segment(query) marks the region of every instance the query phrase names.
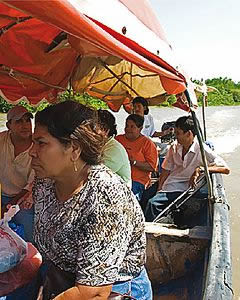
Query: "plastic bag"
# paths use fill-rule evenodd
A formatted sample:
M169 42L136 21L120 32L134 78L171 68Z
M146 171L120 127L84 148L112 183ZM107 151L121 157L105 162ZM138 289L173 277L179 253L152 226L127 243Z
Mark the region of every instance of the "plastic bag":
M8 226L8 220L10 219L11 215L11 211L8 213L6 213L3 220L1 220L0 229L0 273L2 273L6 272L14 267L18 264L23 260L27 253L27 243L15 232Z
M7 295L16 289L32 281L37 274L38 270L42 263L42 257L38 251L31 243L27 243L15 232L8 226L8 222L10 222L13 216L19 211L19 205L15 205L10 207L8 211L4 214L4 218L0 220L0 296L5 296Z
M36 248L30 243L27 243L27 254L24 258L22 262L7 272L4 273L0 273L0 296L4 296L7 295L16 289L32 281L35 276L36 276L39 269L42 263L42 258L40 254Z

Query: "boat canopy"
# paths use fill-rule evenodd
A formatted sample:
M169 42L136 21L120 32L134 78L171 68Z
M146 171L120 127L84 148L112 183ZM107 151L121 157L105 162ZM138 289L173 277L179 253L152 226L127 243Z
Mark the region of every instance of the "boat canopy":
M121 105L128 105L134 96L142 96L157 104L166 100L165 95L176 94L178 100L175 106L188 110L188 105L185 99L179 96L187 89L188 81L172 49L165 36L164 32L147 0L134 0L54 0L49 1L9 0L0 0L0 95L9 102L16 103L23 99L36 106L41 100L46 100L52 103L56 101L57 94L71 87L74 91L91 95L103 99L113 111L118 111Z

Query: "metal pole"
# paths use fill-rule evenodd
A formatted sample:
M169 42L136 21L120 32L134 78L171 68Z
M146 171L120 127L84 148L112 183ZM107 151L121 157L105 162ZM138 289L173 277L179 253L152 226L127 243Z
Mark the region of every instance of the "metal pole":
M205 111L205 103L207 95L205 93L203 94L202 107L202 115L203 123L204 137L204 141L206 141L206 126Z
M200 148L203 164L207 181L209 198L212 199L213 199L213 195L212 184L210 177L210 175L208 169L206 157L203 145L203 140L201 134L199 123L195 111L194 111L192 102L190 98L190 96L187 90L183 93L185 93L191 112L191 113L194 123L196 130L198 140Z

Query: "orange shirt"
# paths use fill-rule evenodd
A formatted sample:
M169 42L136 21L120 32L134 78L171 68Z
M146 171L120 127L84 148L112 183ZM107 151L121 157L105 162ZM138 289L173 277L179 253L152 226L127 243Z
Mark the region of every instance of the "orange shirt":
M141 135L139 138L134 141L127 140L124 134L123 135L119 135L114 138L121 143L125 148L128 154L130 160L136 160L142 162L148 162L156 171L158 160L158 156L157 149L155 145L150 139L145 136ZM131 176L133 181L136 181L141 183L145 185L145 187L149 184L151 176L151 172L147 171L140 170L139 168L133 165L131 167Z

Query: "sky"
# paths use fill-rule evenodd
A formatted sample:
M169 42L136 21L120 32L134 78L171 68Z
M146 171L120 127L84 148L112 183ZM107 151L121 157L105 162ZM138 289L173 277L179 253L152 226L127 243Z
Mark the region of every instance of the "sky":
M204 79L218 77L225 77L233 79L236 82L240 82L240 0L149 0L166 34L167 39L172 46L178 57L184 70L188 73L189 77L196 79Z

